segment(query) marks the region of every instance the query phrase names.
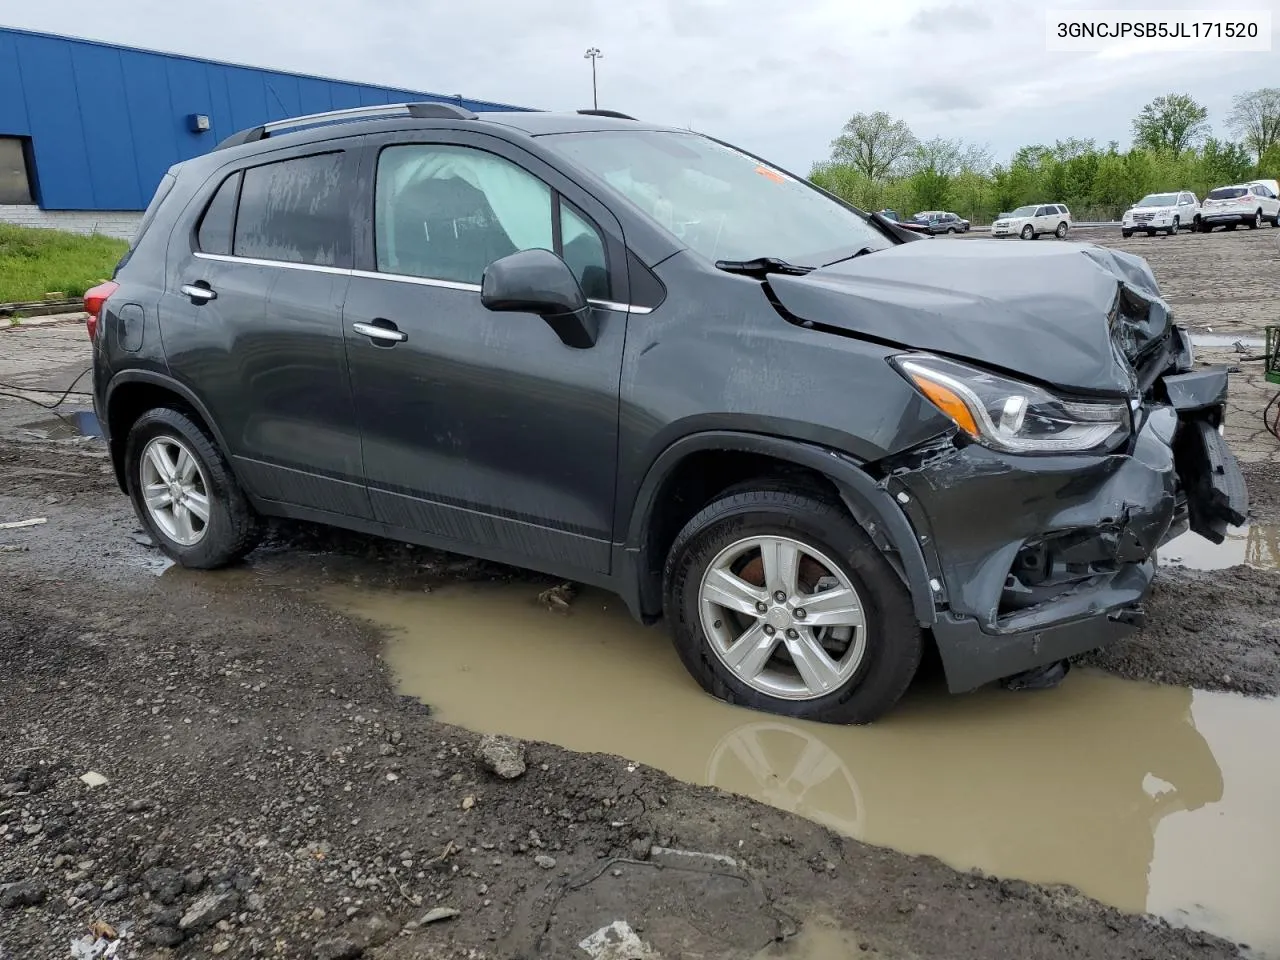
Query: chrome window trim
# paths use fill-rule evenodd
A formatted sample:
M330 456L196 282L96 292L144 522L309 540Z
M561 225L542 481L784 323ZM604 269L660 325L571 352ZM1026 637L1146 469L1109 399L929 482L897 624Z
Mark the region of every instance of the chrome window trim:
M481 286L476 284L406 275L311 264L199 252L194 252L194 257L204 260L323 273L342 276L381 280L475 293L481 292ZM598 299L589 299L588 304L603 309L637 315L649 315L654 308Z

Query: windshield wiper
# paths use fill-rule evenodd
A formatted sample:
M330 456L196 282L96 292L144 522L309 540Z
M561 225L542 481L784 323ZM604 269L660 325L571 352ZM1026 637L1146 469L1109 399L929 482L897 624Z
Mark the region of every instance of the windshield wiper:
M804 275L812 271L813 267L793 265L782 259L769 257L762 257L749 260L718 260L715 264L716 268L727 272L759 278L764 278L771 274Z
M876 252L876 249L869 247L864 247L851 254L827 262L821 265L827 267L832 265L850 260L869 254Z

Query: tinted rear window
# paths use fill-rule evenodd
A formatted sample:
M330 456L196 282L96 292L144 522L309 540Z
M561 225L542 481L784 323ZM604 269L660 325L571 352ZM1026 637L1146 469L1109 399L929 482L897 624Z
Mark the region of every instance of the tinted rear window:
M237 173L225 179L211 200L201 219L198 235L198 248L206 253L227 255L231 253L237 200L241 174Z
M352 229L348 191L342 179L344 155L340 152L287 160L244 170L235 225L233 251L236 256L329 266L350 266Z
M1241 187L1229 187L1215 189L1208 194L1208 199L1213 199L1217 200L1238 198L1244 196L1247 192L1245 188Z

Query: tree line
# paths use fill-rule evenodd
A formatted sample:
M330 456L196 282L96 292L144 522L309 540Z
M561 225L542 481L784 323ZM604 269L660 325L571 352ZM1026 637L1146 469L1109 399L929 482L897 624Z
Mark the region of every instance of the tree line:
M904 216L920 210L950 210L981 224L1026 203L1065 202L1077 220L1114 220L1145 194L1188 189L1201 198L1214 187L1261 177L1280 179L1280 88L1265 88L1236 95L1226 123L1231 138L1213 137L1207 109L1187 94L1172 93L1147 103L1132 121L1133 144L1125 151L1114 141L1102 146L1091 139L1073 138L1019 148L1007 163L995 164L988 148L956 138L918 139L905 122L881 111L853 115L831 144L831 156L811 168L810 180L865 210L892 208Z

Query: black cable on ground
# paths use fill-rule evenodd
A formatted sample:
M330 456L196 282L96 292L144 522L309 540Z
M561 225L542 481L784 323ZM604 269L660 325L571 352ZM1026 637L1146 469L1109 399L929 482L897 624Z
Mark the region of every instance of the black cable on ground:
M32 393L53 395L59 393L54 390L27 388L17 385L0 382L0 396L22 400L51 411L56 410L74 390L77 384L92 370L91 365L79 374L53 404L47 404L31 398L7 391L21 391L25 393Z

